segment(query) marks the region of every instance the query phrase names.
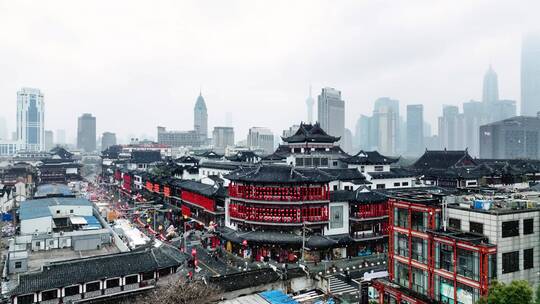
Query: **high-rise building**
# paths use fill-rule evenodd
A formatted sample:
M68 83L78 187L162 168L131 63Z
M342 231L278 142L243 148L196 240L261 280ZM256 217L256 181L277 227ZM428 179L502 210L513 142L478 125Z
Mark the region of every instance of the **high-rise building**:
M312 96L312 87L310 86L309 92L309 96L306 100L307 110L307 122L310 124L314 123L313 122L313 112L314 100Z
M194 129L197 134L202 142L206 142L208 137L208 119L207 108L203 97L201 92L196 101L194 109Z
M540 33L536 33L528 35L524 38L522 46L521 63L521 115L530 116L535 116L540 110Z
M22 88L17 94L17 140L21 141L27 151L41 151L45 149L44 128L44 96L39 89L31 88Z
M10 139L8 137L9 131L8 133L7 125L6 121L4 117L0 116L0 140L6 140Z
M370 125L370 117L365 115L361 115L359 119L357 120L355 128L354 145L358 150L371 150L369 139Z
M282 138L286 138L291 136L295 134L298 130L300 127L300 125L293 124L292 126L285 130L283 130L282 134Z
M111 146L113 146L117 144L116 135L115 133L109 132L105 132L102 134L101 143L101 150L103 151L110 147Z
M517 158L540 159L540 117L520 116L515 117L484 125L480 127L480 157L491 159L513 159Z
M77 148L82 150L86 152L96 152L96 118L89 113L85 113L78 118L77 141Z
M66 134L64 129L57 129L56 132L56 144L61 145L65 145L67 143L66 138Z
M439 140L440 140L441 147L450 150L461 150L465 148L465 141L464 137L465 127L464 118L463 114L459 114L459 109L457 106L453 106L445 105L443 108L443 116L438 119Z
M53 131L49 130L45 130L44 133L44 146L45 146L44 150L46 151L50 151L54 146L54 135Z
M159 144L163 144L168 145L172 147L197 147L201 146L201 139L198 133L194 130L188 131L168 131L165 127L157 126L157 140Z
M251 150L262 149L265 154L272 154L274 151L274 136L271 130L267 128L261 127L251 127L249 131L247 139L247 145Z
M483 83L483 88L482 101L487 103L492 102L498 101L499 99L498 88L498 77L494 70L493 70L491 65L490 65L484 76Z
M393 155L397 154L397 149L400 143L399 140L399 101L391 99L387 97L382 97L375 101L373 116L373 121L372 125L374 128L373 132L377 135L376 144L377 148L382 154Z
M219 153L223 154L228 146L234 146L234 129L231 127L214 127L213 132L213 138L212 136L214 149L215 153Z
M419 104L417 105L407 105L407 118L406 122L407 136L407 151L408 155L415 156L419 156L423 153L424 149L424 142L423 144L424 135L423 105Z
M318 97L318 120L322 129L326 131L330 135L343 139L345 127L345 113L344 106L345 108L344 100L341 99L341 92L333 88L326 87L322 89L321 93Z
M344 136L342 142L342 147L345 152L350 154L353 153L352 144L353 135L351 130L347 128L345 128Z

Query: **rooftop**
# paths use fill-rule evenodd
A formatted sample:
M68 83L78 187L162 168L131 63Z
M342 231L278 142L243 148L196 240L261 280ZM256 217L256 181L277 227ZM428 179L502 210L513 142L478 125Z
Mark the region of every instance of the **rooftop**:
M34 198L42 198L50 196L72 196L73 194L71 190L67 185L63 184L44 184L38 186L36 191L34 195Z
M342 161L349 164L372 165L384 165L391 164L397 162L400 158L393 158L385 156L381 154L377 151L366 151L360 150L358 153L351 157L342 159Z
M333 143L339 141L341 137L335 137L328 134L321 128L319 123L311 124L307 124L301 123L300 127L294 135L287 137L282 137L282 141L289 143L317 142L322 143Z
M51 211L49 207L54 206L62 205L67 206L94 206L91 202L86 199L82 198L66 197L53 197L47 198L22 201L20 205L19 216L21 220L24 220L49 216L52 216Z

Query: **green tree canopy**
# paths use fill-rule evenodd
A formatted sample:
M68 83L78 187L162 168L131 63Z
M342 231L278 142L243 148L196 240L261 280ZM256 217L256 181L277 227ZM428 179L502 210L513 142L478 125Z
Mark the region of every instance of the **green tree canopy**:
M517 280L510 283L511 284L507 284L495 282L490 286L488 296L481 298L478 302L478 304L533 304L533 291L528 282L521 280Z

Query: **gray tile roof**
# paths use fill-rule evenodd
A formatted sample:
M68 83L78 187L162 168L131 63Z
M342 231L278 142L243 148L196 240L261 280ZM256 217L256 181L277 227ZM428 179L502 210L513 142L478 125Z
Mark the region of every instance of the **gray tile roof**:
M19 275L19 285L9 293L12 295L18 295L57 288L63 287L76 284L140 273L157 270L162 268L173 267L177 267L183 264L185 257L180 251L168 245L163 245L159 247L146 248L142 250L101 256L64 261L51 263L50 265L44 266L40 272L23 274Z

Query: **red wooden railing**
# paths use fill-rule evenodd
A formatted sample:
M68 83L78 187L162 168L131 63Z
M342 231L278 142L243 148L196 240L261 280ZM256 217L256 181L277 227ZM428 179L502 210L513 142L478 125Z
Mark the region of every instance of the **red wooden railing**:
M311 187L307 186L281 187L273 187L245 185L238 185L232 182L229 186L229 196L231 197L267 201L304 201L329 200L329 191L327 185Z
M256 207L241 205L243 204L229 203L229 215L234 218L258 222L279 223L292 223L313 222L317 222L328 221L328 207L324 206L308 207L309 206L287 208L277 207Z

